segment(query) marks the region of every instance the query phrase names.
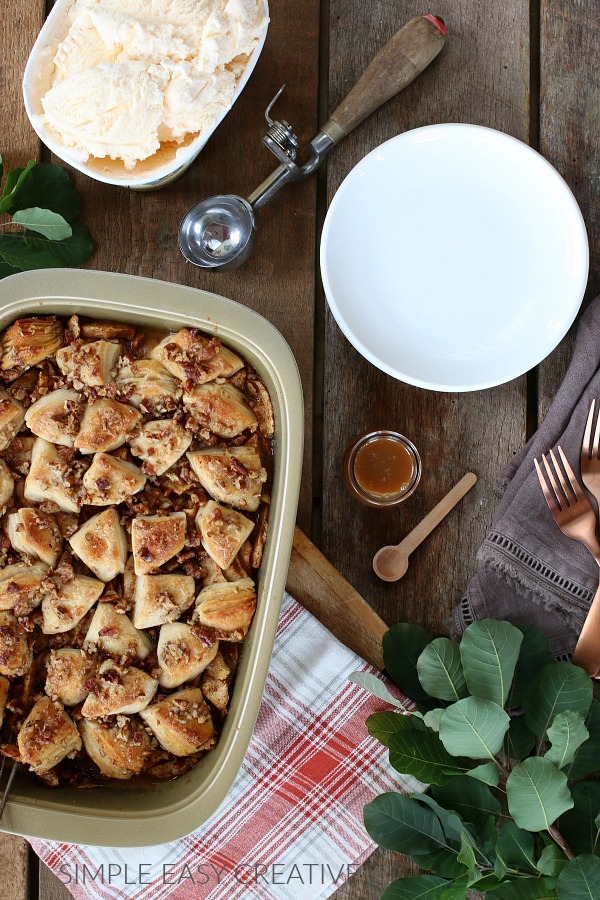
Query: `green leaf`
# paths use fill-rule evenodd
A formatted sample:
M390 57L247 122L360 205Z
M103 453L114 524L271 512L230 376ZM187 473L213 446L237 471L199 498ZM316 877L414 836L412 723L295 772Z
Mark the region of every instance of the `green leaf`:
M537 869L543 875L555 877L559 875L567 860L565 855L561 849L555 844L551 844L543 848L537 863Z
M465 756L471 759L480 759L488 757L493 760L496 753L501 749L503 740L510 723L509 715L494 701L472 697L468 697L454 703L446 709L440 720L440 738L447 751L454 756Z
M474 876L474 879L478 878L479 874L473 843L469 839L465 832L461 832L461 844L460 851L457 857L458 862L462 863Z
M496 873L500 878L502 870L516 872L537 872L534 857L534 839L531 833L520 828L513 821L508 821L504 826L498 836L496 847L497 862Z
M63 262L59 254L53 251L53 246L59 247L59 242L47 242L50 246L41 246L26 234L5 233L0 235L0 256L9 266L21 271L25 271L40 268L61 267Z
M429 696L444 700L454 701L466 696L467 690L462 668L460 649L458 644L444 637L439 637L430 642L420 655L417 661L417 670L419 679L423 687Z
M494 892L494 900L556 900L559 896L554 888L550 887L546 879L542 877L540 878L526 878L513 881L507 883Z
M424 714L423 720L426 726L438 734L439 732L440 719L446 708L436 708Z
M418 712L411 710L409 706L393 696L382 679L371 673L367 672L355 672L348 676L348 680L359 685L378 698L402 710L407 713L416 715L422 719L422 715Z
M584 714L580 711L569 710L564 713L559 713L554 719L552 724L547 731L547 739L551 742L551 746L544 755L560 769L574 760L576 750L588 739L589 733L584 724Z
M600 703L594 699L585 720L585 724L590 736L579 748L576 752L574 762L564 768L565 773L570 780L580 779L594 772L599 768L600 752Z
M364 817L365 827L370 836L379 846L414 857L430 854L442 849L447 850L449 846L440 822L434 811L407 795L390 792L380 795L364 807Z
M457 776L445 785L435 785L431 787L431 795L443 808L455 810L466 824L478 831L483 830L489 816L500 816L501 808L500 803L485 784L465 776Z
M600 859L595 856L584 854L568 861L559 875L557 883L557 890L560 900L597 900L600 896Z
M389 741L392 735L400 731L407 730L418 730L426 733L426 729L421 718L415 715L404 715L390 711L382 711L370 715L367 719L366 723L369 734L377 739L385 746L389 746Z
M599 825L597 820L600 809L600 780L578 782L571 789L574 804L573 808L560 817L559 830L570 848L575 854L596 853L600 854L600 842L598 838Z
M508 754L511 759L522 760L532 751L535 745L535 736L528 726L523 716L518 716L511 719L510 725L507 737L507 750Z
M36 160L29 160L25 168L17 168L10 171L7 175L4 187L0 201L0 213L11 213L14 208L15 199L23 188L31 182L32 178L31 172L36 167Z
M517 626L523 635L523 640L508 701L508 708L521 707L525 695L535 677L543 666L556 662L548 637L536 626L528 624Z
M0 279L7 277L21 271L21 270L17 268L12 266L5 262L0 258Z
M460 649L464 674L469 691L472 696L495 702L498 706L503 707L508 696L515 670L523 637L519 629L507 622L490 619L486 619L474 623L467 627L461 640Z
M60 215L49 210L36 207L32 207L27 209L16 211L12 218L12 222L23 226L31 231L35 231L52 240L59 241L72 236L72 229L68 222Z
M568 788L566 776L553 765L549 760L537 757L532 757L517 765L510 774L506 783L508 807L515 822L519 827L529 831L547 830L554 821L567 810L573 807L573 800Z
M569 711L580 711L586 716L592 701L592 681L584 670L568 662L555 662L542 668L534 680L524 698L523 705L526 723L540 741L545 741L547 731L557 714Z
M387 887L382 896L382 900L440 900L443 892L449 885L449 881L434 875L419 875L396 880Z
M464 774L465 766L448 753L437 735L433 733L407 729L396 733L389 738L389 759L392 766L402 774L409 774L426 783L445 784L455 775Z
M61 167L50 163L39 163L31 169L29 177L22 182L14 193L9 206L5 211L12 214L16 211L36 206L51 210L61 215L69 222L73 222L80 212L81 202L79 195L67 171Z
M410 795L416 802L419 802L428 807L436 814L442 826L446 838L450 846L461 846L463 833L472 845L471 836L467 834L463 823L460 816L456 811L447 809L436 802L432 796L424 793L414 793Z
M427 645L433 640L433 636L416 625L405 623L398 623L385 633L383 639L383 651L385 668L391 679L405 694L416 702L422 702L426 704L427 708L431 708L431 700L421 685L417 671L417 660Z
M72 223L72 237L59 241L52 241L46 238L28 235L22 236L33 246L41 249L50 250L60 258L63 266L77 266L87 261L93 252L93 241L87 229L79 223Z
M497 786L499 782L499 771L497 763L493 761L489 761L464 772L466 776L493 787Z
M507 882L499 880L493 873L486 873L477 880L470 883L469 887L473 890L484 893L495 890L505 884Z

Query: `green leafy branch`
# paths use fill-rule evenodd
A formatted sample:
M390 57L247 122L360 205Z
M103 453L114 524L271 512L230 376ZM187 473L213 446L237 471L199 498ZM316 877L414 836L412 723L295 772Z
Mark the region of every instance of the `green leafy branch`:
M0 278L26 270L50 267L76 266L88 261L93 251L93 241L87 229L75 220L80 212L80 198L66 171L59 166L30 160L24 168L16 168L8 172L0 196L0 215L5 221L0 222ZM0 156L0 182L4 174L2 160Z
M593 698L592 681L582 669L568 662L556 662L546 635L533 626L516 627L506 622L489 619L469 625L459 643L407 624L395 625L384 637L384 663L391 680L417 705L414 710L394 697L380 680L359 672L350 678L397 708L373 714L367 720L368 732L388 748L391 766L429 786L421 792L381 794L364 808L366 831L381 846L407 855L428 873L397 880L383 893L384 900L409 900L415 898L454 900L467 897L470 890L493 891L497 900L593 900L600 897L600 781L585 779L598 769L600 757L600 703Z

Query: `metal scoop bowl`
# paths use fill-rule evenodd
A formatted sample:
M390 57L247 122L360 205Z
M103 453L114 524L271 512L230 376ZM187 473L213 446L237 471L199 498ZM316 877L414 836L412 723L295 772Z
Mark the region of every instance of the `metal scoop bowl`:
M446 30L442 19L433 15L417 16L404 25L377 54L354 87L308 145L309 160L299 167L295 161L299 142L288 123L271 120L269 112L283 89L276 94L265 112L269 128L263 140L280 161L280 165L247 199L231 194L223 194L200 201L184 216L179 228L179 247L186 260L199 267L224 271L235 269L249 257L257 227L255 211L263 205L287 182L301 180L311 175L318 167L328 152L369 115L414 80L440 52L445 42Z

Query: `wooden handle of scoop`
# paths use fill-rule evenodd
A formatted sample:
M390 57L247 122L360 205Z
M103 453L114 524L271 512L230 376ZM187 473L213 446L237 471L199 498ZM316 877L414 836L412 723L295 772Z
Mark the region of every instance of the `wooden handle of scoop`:
M402 27L377 54L359 80L322 128L336 143L385 102L412 82L440 52L445 42L446 31L443 21L434 15L415 17Z

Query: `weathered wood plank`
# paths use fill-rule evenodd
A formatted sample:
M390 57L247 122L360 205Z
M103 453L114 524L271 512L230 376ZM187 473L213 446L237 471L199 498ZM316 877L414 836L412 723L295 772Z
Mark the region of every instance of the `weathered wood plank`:
M39 873L39 900L71 900L72 896L66 887L64 883L60 881L46 865L40 862Z
M0 834L0 882L2 886L2 900L25 900L27 889L27 875L28 843L21 838L13 835Z
M600 207L598 196L600 169L598 162L598 145L600 138L600 94L597 75L597 54L600 31L595 7L575 0L542 0L541 7L540 134L540 151L557 169L565 179L579 203L588 233L590 248L590 273L583 307L600 292ZM539 389L539 415L543 418L563 378L572 351L574 332L574 328L561 345L540 368Z
M475 563L475 554L495 505L492 486L500 470L522 444L525 436L525 378L489 391L466 394L439 394L404 385L372 367L350 346L327 311L325 365L323 551L390 624L403 618L443 631L449 610L460 597ZM407 89L365 123L332 155L328 167L328 194L330 198L351 167L377 144L401 131L430 122L450 120L483 123L528 140L528 5L524 2L482 7L472 1L455 4L440 3L436 10L447 21L448 39L441 56ZM364 509L346 493L341 480L340 463L345 446L357 431L389 426L411 436L423 454L424 472L419 491L396 510ZM376 51L402 23L421 10L415 3L343 3L333 0L330 39L330 106L334 107ZM379 546L400 540L469 468L479 474L479 483L452 515L414 554L409 571L400 584L381 584L372 573L370 562ZM461 552L454 550L459 535Z
M489 524L495 505L493 486L500 471L526 439L526 378L492 390L470 394L438 394L401 384L368 364L345 340L326 307L325 316L325 368L323 414L323 488L322 551L389 624L405 619L437 632L445 631L449 612L460 599L475 565L475 554ZM379 48L405 22L417 14L430 11L444 18L449 32L443 53L412 85L364 123L329 159L326 187L329 201L349 170L376 145L402 131L427 124L448 121L470 122L500 129L526 141L529 133L529 5L525 0L483 5L470 0L457 3L440 1L431 11L414 2L374 2L366 5L358 0L332 0L330 22L330 110L334 109ZM412 438L422 452L424 468L420 489L396 510L374 510L363 507L349 496L342 483L341 462L345 446L360 431L384 427L398 430ZM468 469L478 474L478 484L412 556L408 573L398 584L382 584L372 573L371 560L378 547L401 540ZM351 882L335 894L341 898L368 898L379 896L389 881L415 872L407 860L379 849Z

